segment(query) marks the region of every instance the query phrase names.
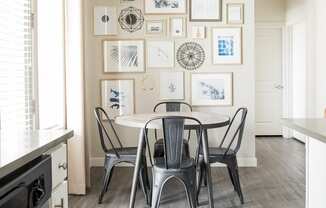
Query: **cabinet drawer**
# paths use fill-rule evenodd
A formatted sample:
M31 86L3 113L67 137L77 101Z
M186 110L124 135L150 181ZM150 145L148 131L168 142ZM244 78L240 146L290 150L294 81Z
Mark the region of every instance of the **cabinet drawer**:
M67 175L67 157L66 144L62 144L56 148L50 153L52 158L52 187L54 188L64 181L66 179Z
M51 206L49 207L54 208L68 208L68 192L67 183L68 182L64 181L57 187L53 190L50 202Z

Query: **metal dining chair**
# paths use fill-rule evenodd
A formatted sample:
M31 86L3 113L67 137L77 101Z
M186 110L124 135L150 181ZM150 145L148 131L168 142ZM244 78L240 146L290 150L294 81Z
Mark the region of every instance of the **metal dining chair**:
M192 112L192 106L189 104L185 102L171 101L167 101L165 102L161 102L155 105L153 111L154 112L158 112L159 108L163 106L165 112L181 112L183 108L184 110ZM158 134L156 128L154 131L156 141L154 145L154 157L163 157L164 152L163 144L163 140L162 138L158 139ZM189 157L189 144L188 144L191 134L191 130L188 130L188 134L187 139L183 139L185 151L184 149L184 152L183 150L184 156Z
M159 117L149 120L144 127L145 140L150 157L150 161L152 166L153 181L152 190L152 208L158 208L160 203L161 193L165 183L172 178L175 178L183 184L186 190L186 194L191 208L197 207L196 196L196 169L198 162L199 154L199 150L203 142L201 134L202 130L202 125L200 121L192 117L174 116L166 116L162 117ZM186 120L190 120L197 124L198 122L198 129L199 133L197 139L197 143L196 152L194 157L183 157L184 145L183 139L185 122ZM163 157L155 158L154 156L154 163L152 158L147 134L148 126L153 124L162 125L164 154Z
M236 155L241 146L247 113L248 112L247 108L239 108L236 112L232 119L222 140L219 146L215 148L210 146L209 151L208 159L209 157L209 163L214 163L219 162L227 165L227 167L232 184L239 197L242 204L244 203L243 195L242 193L239 175L238 168L237 159ZM203 156L200 156L198 173L197 174L199 180L197 187L197 201L199 195L202 183L203 177L206 173L205 172L205 168L203 168ZM226 140L228 137L230 130L235 124L234 121L238 118L240 118L240 122L236 127L235 132L232 136L230 140L227 145Z
M122 162L130 163L131 164L135 164L137 152L137 147L123 147L121 142L108 115L102 107L96 107L94 111L98 127L101 145L105 154L105 163L104 161L105 174L103 179L103 183L102 190L99 196L98 203L101 204L104 195L107 191L113 173L114 167L118 164ZM144 193L147 204L150 204L150 199L149 192L150 188L147 171L147 163L145 153L142 158L141 169L139 175L139 179L141 188ZM103 119L107 121L111 129L113 134L116 139L113 141L109 135L108 131L103 123ZM110 150L106 145L106 141L110 144L112 148ZM117 148L115 144L119 144Z

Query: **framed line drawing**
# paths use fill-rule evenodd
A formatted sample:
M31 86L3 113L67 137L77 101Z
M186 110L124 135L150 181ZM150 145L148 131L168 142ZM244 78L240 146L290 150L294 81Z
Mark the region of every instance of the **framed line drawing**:
M227 23L230 24L244 24L244 4L239 3L230 3L228 4L227 5Z
M144 0L145 6L145 14L186 14L187 10L187 0Z
M233 73L193 73L191 76L191 95L192 105L197 106L233 106Z
M167 71L169 72L161 72L160 75L160 99L163 100L183 100L184 98L184 72L180 71L174 72Z
M164 35L166 32L166 21L164 20L147 20L145 26L146 24L146 34L149 35Z
M147 68L173 68L174 66L174 41L166 40L152 40L146 42L147 48Z
M178 38L182 38L186 36L186 19L183 17L171 17L170 20L170 31L171 37Z
M101 104L102 106L111 118L114 118L118 116L125 115L130 115L134 113L135 106L134 105L134 81L133 79L127 80L115 80L111 79L113 80L102 80L100 81L101 93Z
M212 31L212 46L213 64L242 64L242 30L243 29L234 27L225 28L219 27L221 28L213 28Z
M188 0L190 1L190 4L189 21L198 22L215 22L222 21L222 0Z
M117 22L118 22L117 17L117 11L116 7L94 6L94 35L117 35L118 31Z
M196 39L205 39L206 37L206 28L205 26L197 25L193 25L191 31L191 38Z
M144 53L144 40L103 40L103 57L104 71L105 73L120 72L145 72Z

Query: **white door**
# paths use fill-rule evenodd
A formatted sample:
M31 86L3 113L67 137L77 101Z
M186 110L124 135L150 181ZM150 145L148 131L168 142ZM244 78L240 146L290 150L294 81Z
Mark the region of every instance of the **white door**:
M282 113L282 92L283 88L282 83L282 54L283 50L282 35L282 28L275 28L257 27L256 30L256 135L282 135L281 117Z
M306 27L304 22L303 22L292 25L292 38L290 50L292 67L291 68L292 74L291 78L292 82L292 118L305 118L306 116L307 89L306 84L307 80L306 79L307 75L306 68ZM293 131L293 136L304 143L306 139L306 136L298 132Z

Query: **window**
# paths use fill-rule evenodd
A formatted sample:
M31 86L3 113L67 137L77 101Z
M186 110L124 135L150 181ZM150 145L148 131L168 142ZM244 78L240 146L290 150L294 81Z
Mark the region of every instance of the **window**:
M0 83L0 114L1 130L33 129L33 126L33 87L32 54L32 38L31 9L32 7L31 0L5 0L0 2Z

